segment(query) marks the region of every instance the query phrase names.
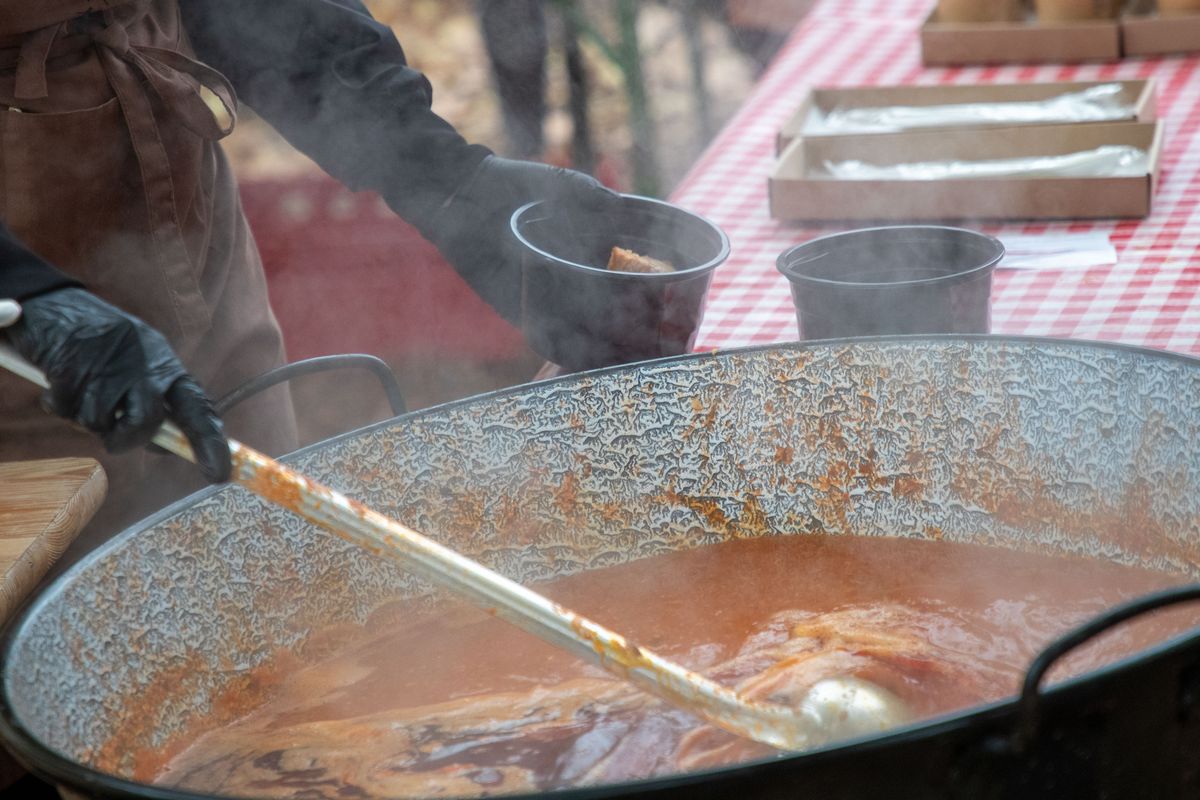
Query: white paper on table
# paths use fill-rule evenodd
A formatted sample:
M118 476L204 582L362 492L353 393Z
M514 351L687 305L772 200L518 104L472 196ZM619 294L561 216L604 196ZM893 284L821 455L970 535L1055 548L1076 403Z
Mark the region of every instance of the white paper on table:
M1122 87L1119 83L1109 83L1036 101L1008 101L918 106L864 107L836 107L827 111L815 107L811 110L803 132L807 136L825 133L851 133L886 132L935 127L959 127L985 125L1114 121L1136 117L1135 105L1121 101Z
M998 268L1021 270L1049 270L1080 269L1117 264L1117 254L1106 233L1100 232L1081 233L1053 233L1038 235L1002 235L998 237L1005 246L1006 254Z
M906 180L925 181L1019 177L1029 178L1048 177L1137 177L1148 173L1148 154L1139 148L1121 145L1106 145L1090 150L1067 154L972 161L951 160L878 165L855 159L838 162L826 160L823 165L826 174L842 180Z

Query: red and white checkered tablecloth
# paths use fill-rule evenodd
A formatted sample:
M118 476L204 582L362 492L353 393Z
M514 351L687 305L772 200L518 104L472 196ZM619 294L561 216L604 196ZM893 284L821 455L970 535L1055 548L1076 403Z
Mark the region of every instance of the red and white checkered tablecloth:
M1157 78L1160 117L1167 125L1160 180L1150 217L1137 221L1090 221L986 226L983 230L998 235L1098 231L1108 233L1118 253L1118 264L1084 271L998 271L993 288L993 332L1110 340L1200 355L1200 57L1166 57L1097 64L951 68L925 68L921 65L918 29L933 5L929 0L822 0L801 24L741 109L688 174L672 200L717 222L731 238L731 259L716 272L697 349L714 349L797 339L788 283L775 269L775 258L787 247L833 230L857 227L850 223L832 228L801 227L772 221L768 213L767 178L773 162L774 134L812 86L835 86Z

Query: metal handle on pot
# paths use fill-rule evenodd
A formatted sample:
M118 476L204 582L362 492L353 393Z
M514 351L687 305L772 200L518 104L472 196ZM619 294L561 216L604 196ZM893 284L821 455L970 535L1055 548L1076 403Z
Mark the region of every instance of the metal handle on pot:
M1018 718L1012 741L1013 748L1019 753L1035 738L1041 719L1040 684L1052 666L1066 654L1113 627L1143 614L1179 603L1200 600L1200 584L1192 584L1147 595L1114 608L1069 632L1050 644L1034 659L1026 673L1017 709Z
M277 385L300 377L340 369L364 369L372 373L379 381L394 415L399 416L407 411L400 386L394 374L386 362L374 356L363 354L343 354L316 357L293 362L271 370L248 381L216 401L214 406L218 414L223 415L233 407L253 396Z

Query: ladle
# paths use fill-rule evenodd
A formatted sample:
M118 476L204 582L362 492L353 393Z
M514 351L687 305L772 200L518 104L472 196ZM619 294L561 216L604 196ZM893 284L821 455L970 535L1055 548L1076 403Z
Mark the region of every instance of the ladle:
M737 692L662 657L402 525L236 441L230 440L234 481L272 503L284 507L373 554L395 560L413 572L467 598L486 611L500 617L555 646L566 649L676 707L689 712L729 732L784 750L806 750L836 739L870 735L906 722L910 718L904 703L883 688L853 677L837 677L818 682L796 708L750 701ZM6 345L0 343L0 366L42 387L49 388L45 376ZM168 421L154 437L154 444L192 462L193 451L181 431Z

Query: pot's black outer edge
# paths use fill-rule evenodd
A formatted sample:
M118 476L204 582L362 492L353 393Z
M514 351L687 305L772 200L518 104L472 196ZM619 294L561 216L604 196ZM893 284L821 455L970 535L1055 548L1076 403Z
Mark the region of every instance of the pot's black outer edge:
M859 794L865 785L894 799L959 796L948 791L961 761L997 742L1009 740L1019 707L1015 698L919 723L880 736L801 753L712 770L628 783L541 793L503 795L511 800L532 800L549 797L573 800L656 797L666 800L714 800L739 796L776 799L874 797L877 793ZM43 779L103 797L157 800L239 800L233 796L191 792L133 782L80 765L40 743L17 719L8 695L7 667L0 679L0 738L17 760ZM819 347L871 344L930 343L934 344L983 343L1085 347L1178 361L1200 367L1200 358L1168 351L1104 341L1026 336L940 334L837 339L782 343L708 351L564 375L544 383L561 383L630 369L764 351L799 351ZM1129 682L1131 674L1162 671L1173 656L1190 670L1200 670L1200 629L1083 675L1057 684L1041 693L1046 707L1076 707L1099 686ZM0 633L0 664L4 664L30 614L56 596L74 572L82 570L123 541L225 487L212 486L180 500L122 532L78 562L35 597L27 598ZM309 445L281 459L285 462L341 440L390 427L405 419L528 391L528 383L413 411ZM944 779L918 786L903 784L922 773L943 775ZM946 745L934 756L925 745L931 740L943 740ZM1033 797L1023 791L1011 794L1001 791L993 797ZM901 774L884 774L870 768L900 769ZM1062 797L1083 796L1067 790ZM962 797L983 796L974 791ZM830 775L846 777L836 782Z

